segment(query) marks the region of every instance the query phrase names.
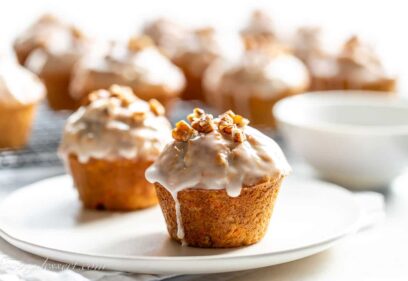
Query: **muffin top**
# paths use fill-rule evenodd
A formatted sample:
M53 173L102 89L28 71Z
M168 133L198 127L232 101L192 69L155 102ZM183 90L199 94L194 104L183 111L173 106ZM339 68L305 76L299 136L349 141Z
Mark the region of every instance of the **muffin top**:
M218 57L223 55L223 43L216 32L213 28L201 28L189 32L185 39L182 46L175 55L174 58L175 63L185 69L190 73L198 77L202 75L205 70L211 62Z
M178 92L182 90L185 84L185 79L183 74L180 69L176 66L156 48L149 37L130 38L128 44L114 43L106 51L96 55L90 55L81 60L74 72L74 76L71 83L71 95L78 100L82 98L82 90L87 81L88 74L97 73L104 74L105 79L109 75L109 80L113 80L118 83L130 86L157 86L165 88L169 93Z
M0 104L6 105L12 107L18 107L35 103L42 99L45 94L45 87L38 77L18 64L16 60L11 58L0 57Z
M278 145L274 141L255 129L248 126L248 120L229 111L216 118L200 109L195 109L193 113L188 116L189 123L182 121L178 122L172 132L173 142L169 143L155 162L146 172L146 179L153 183L158 182L174 194L185 188L220 189L225 189L230 196L239 196L242 186L252 186L272 178L284 176L290 172L290 167Z
M245 52L240 59L234 62L219 62L218 65L213 65L206 74L204 84L212 100L216 101L223 94L230 94L234 93L244 102L250 96L256 96L263 99L273 98L275 95L279 95L286 91L305 89L309 84L309 76L308 71L303 63L297 58L289 53L273 48L268 51L265 49L254 49Z
M251 16L246 26L241 30L241 34L244 38L248 36L251 37L255 37L260 36L264 37L275 38L275 33L276 33L275 29L274 24L270 16L264 12L260 10L255 10L251 15Z
M56 71L62 68L66 65L72 65L85 50L87 43L87 38L74 26L64 22L53 16L47 15L42 17L17 38L14 45L17 51L24 50L30 53L24 64L34 72L39 73L44 70Z
M337 56L336 60L339 75L356 84L363 83L368 83L391 78L386 73L379 58L369 46L362 43L356 36L353 36L345 42L339 55Z
M62 142L59 150L62 156L73 154L77 156L80 162L87 162L90 158L112 160L120 158L131 159L140 159L150 161L155 160L164 147L171 139L170 124L164 115L164 108L159 102L153 99L147 102L136 97L130 88L113 85L107 90L99 90L92 93L88 96L88 103L80 108L70 116L65 126Z
M307 27L302 27L297 30L294 42L293 43L294 54L307 64L311 60L321 58L327 55L327 51L323 50L321 39L321 32L320 28L316 27L309 26Z
M171 59L175 56L178 51L183 46L184 40L187 36L189 31L181 25L173 21L166 18L160 18L146 24L143 29L142 33L150 37L161 50Z

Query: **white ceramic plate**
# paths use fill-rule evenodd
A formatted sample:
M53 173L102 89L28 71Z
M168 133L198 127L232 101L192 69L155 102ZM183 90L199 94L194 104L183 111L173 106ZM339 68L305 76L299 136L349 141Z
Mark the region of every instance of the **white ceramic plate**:
M69 176L59 176L30 185L13 193L0 204L0 235L10 243L23 250L58 261L74 264L131 272L164 274L177 273L187 273L191 274L225 272L263 267L299 259L324 250L357 229L362 212L353 195L349 192L331 184L315 181L306 181L293 178L287 180L281 190L268 232L262 241L253 246L231 249L204 249L183 247L168 238L164 221L159 207L128 213L115 213L83 210Z

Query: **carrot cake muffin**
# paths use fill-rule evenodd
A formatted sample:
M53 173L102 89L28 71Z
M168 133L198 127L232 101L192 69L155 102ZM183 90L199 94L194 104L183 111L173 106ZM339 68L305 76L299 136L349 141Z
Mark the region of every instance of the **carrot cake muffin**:
M104 53L86 57L79 62L74 71L70 87L71 95L78 103L88 95L92 91L103 88L107 88L114 84L124 85L132 88L139 98L146 100L154 98L161 102L163 105L167 106L178 97L185 85L185 79L181 70L177 67L154 46L150 38L147 37L131 38L128 44L115 43Z
M0 149L5 148L19 148L25 145L28 141L34 116L38 103L45 95L45 88L39 78L29 71L20 66L14 59L1 57L0 60Z
M87 50L87 40L78 29L52 16L44 16L17 39L14 46L20 61L28 68L39 76L44 82L47 89L47 97L50 107L55 110L70 109L74 109L74 102L71 98L68 91L71 74L74 65Z
M223 54L222 45L214 29L210 28L205 28L191 31L185 39L183 46L178 51L172 60L183 70L187 81L187 85L181 96L182 99L189 100L198 100L206 102L202 86L202 81L204 73L210 64Z
M246 51L239 60L231 62L220 62L211 66L205 76L204 81L204 86L206 90L206 101L221 112L230 109L238 113L251 119L253 124L257 126L275 127L275 122L272 113L272 108L277 101L285 97L300 93L308 89L309 85L309 75L305 66L299 59L287 52L277 48L275 44L271 44L269 48L265 46Z
M69 117L65 127L62 142L59 149L60 156L65 160L84 206L90 208L125 211L143 208L155 205L157 201L154 186L145 180L144 172L158 156L164 147L171 139L171 129L170 124L164 116L164 109L158 101L153 99L147 102L137 98L130 88L113 85L107 90L99 90L92 93L88 96L88 103L81 107Z
M189 32L186 28L174 21L164 18L160 18L148 23L144 27L142 31L143 34L149 36L163 53L171 59L173 59L177 53L180 48L182 48L183 43Z
M256 46L265 42L270 42L277 41L277 38L274 24L272 20L269 15L259 10L255 10L252 14L247 24L241 31L241 35L243 39L246 49L252 49L256 47Z
M295 52L297 56L303 60L308 67L312 79L311 90L339 90L343 89L364 90L387 92L391 92L395 91L396 83L396 78L387 74L379 58L370 47L364 44L354 35L346 41L338 53L330 53L322 49L318 29L304 28L298 32L298 42L295 46Z
M160 204L171 238L186 245L212 248L245 246L258 242L265 235L277 195L283 179L289 174L290 168L281 150L274 141L258 131L248 126L248 120L229 111L216 118L200 109L196 109L188 118L190 124L184 121L178 122L172 133L174 141L168 144L157 160L146 170L146 178L155 185Z

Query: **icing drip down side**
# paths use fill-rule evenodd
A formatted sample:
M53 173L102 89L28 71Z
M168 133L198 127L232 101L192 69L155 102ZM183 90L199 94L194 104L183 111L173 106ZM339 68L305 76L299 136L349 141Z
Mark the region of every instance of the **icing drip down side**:
M168 144L162 153L152 166L147 169L146 177L149 182L160 184L171 193L176 204L176 211L180 208L176 193L188 188L213 189L226 189L227 194L232 197L236 197L240 195L243 186L253 186L274 177L287 175L291 169L280 148L274 141L252 127L246 126L248 121L242 117L230 111L216 119L199 109L195 109L194 113L188 117L191 125L183 121L178 122L173 132L174 141ZM177 215L178 229L178 238L183 239L183 228L179 211Z

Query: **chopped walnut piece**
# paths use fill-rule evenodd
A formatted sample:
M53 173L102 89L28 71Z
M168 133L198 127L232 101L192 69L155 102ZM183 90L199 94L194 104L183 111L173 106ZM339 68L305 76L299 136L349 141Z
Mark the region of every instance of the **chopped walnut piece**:
M121 102L122 107L123 106L127 106L136 100L136 97L133 92L131 88L117 85L113 85L109 88L110 96L118 98Z
M146 113L144 112L135 112L132 114L132 118L133 122L138 123L139 123L143 122L146 118Z
M176 123L176 127L172 130L172 137L177 141L188 141L194 134L194 130L188 123L183 120L180 121Z
M246 138L245 135L242 130L238 129L239 128L234 128L232 131L232 137L235 142L239 142L240 143L244 142Z
M226 166L228 164L226 158L226 156L225 155L221 153L217 153L216 156L216 163L220 165L221 166Z
M129 50L136 52L141 50L147 47L154 46L154 44L151 38L147 36L142 36L138 37L133 37L129 39L128 46Z
M235 115L233 118L234 125L235 124L239 127L244 127L249 124L249 120L245 118L240 115Z
M195 108L192 113L187 116L187 120L190 122L192 122L196 119L201 117L201 116L205 114L204 110L203 110L199 108Z
M160 116L165 114L165 110L161 103L158 100L154 99L150 99L149 101L149 105L150 109L156 116Z
M213 131L214 131L215 125L213 120L213 116L209 114L203 114L199 119L195 119L191 124L192 127L199 132L204 133L209 133Z

